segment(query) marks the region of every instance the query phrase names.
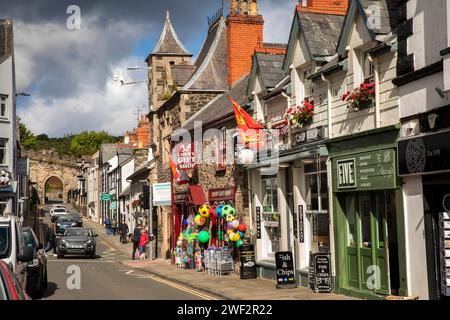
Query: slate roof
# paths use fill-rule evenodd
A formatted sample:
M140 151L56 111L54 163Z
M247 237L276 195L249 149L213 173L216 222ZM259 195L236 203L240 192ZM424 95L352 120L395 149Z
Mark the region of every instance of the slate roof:
M279 81L285 77L286 73L282 68L285 55L274 54L262 53L256 53L256 57L257 63L260 69L260 73L261 79L263 83L264 88L274 88Z
M189 52L184 46L179 39L172 25L169 12L167 14L165 24L159 40L155 48L151 54L157 54L162 55L166 54L174 55L172 54L179 55L183 55L192 56Z
M196 69L196 65L172 65L171 67L171 71L173 80L177 83L178 86L185 86L186 84L191 78Z
M187 121L183 124L182 128L188 130L194 130L194 121L202 121L203 125L207 124L233 114L235 114L228 96L230 96L238 102L242 106L250 102L246 94L249 78L249 76L244 76L229 90L223 94L218 96L206 105L196 113Z
M215 24L211 25L201 50L196 60L195 64L196 69L192 77L184 87L183 90L226 90L228 85L227 80L227 38L225 17L221 17Z
M364 11L368 12L370 7L375 6L379 8L379 12L380 14L379 18L380 22L380 28L374 28L373 30L374 34L379 35L385 35L390 33L395 27L397 23L397 6L395 1L387 0L359 0L360 3L364 10ZM371 18L378 18L372 15Z
M344 16L338 15L322 14L314 13L298 12L299 22L301 25L302 35L304 36L311 55L315 57L331 56L335 54L338 40L340 35L344 20Z

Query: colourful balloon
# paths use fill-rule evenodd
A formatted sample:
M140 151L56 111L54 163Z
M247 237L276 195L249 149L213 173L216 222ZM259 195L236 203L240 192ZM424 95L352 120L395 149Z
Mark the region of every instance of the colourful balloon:
M223 215L235 215L236 213L235 207L234 209L231 205L225 205L222 210Z
M233 241L234 241L234 240L236 233L232 232L228 235L230 240Z
M247 228L248 227L244 224L240 224L238 228L239 228L239 231L244 232L245 234L245 232Z
M198 226L202 226L206 223L206 219L203 217L199 215L197 215L194 219L195 224Z
M236 244L238 248L240 247L244 244L243 240L238 240Z
M226 232L228 236L234 231L231 229L227 229L227 231Z
M210 214L210 208L209 204L205 204L201 206L200 206L198 211L201 216L205 218L208 218Z
M227 225L227 229L233 229L233 227L231 222L228 222Z
M231 226L235 229L238 229L239 225L240 224L238 220L233 220L231 224L233 225Z
M199 242L203 243L207 243L209 241L210 237L209 233L205 231L201 231L198 236L198 238Z
M232 240L236 242L242 239L241 238L241 237L239 233L237 232L235 232L233 237Z
M238 231L239 234L241 239L243 239L245 237L245 233L240 231Z

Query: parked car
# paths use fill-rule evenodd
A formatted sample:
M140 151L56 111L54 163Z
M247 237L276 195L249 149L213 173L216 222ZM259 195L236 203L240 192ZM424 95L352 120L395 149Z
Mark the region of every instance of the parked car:
M31 228L28 227L23 229L24 234L25 244L28 247L33 248L34 252L34 257L33 261L28 264L27 269L27 282L26 291L28 295L34 299L41 299L44 292L47 288L48 281L47 280L47 257L43 248L43 244L39 242L34 232Z
M62 215L58 216L55 222L56 224L56 234L61 236L64 235L65 231L70 228L77 227L78 227L78 218L72 215L66 214L68 215Z
M12 270L8 266L4 261L0 260L0 301L9 300L30 300L19 280Z
M33 249L25 246L24 237L20 221L17 217L12 216L8 217L0 217L0 260L3 260L11 269L15 274L23 287L26 287L27 273L27 267L28 263L33 261L34 255Z
M75 221L77 225L75 226L78 227L83 227L83 223L81 214L77 213L70 213L69 216L72 216L74 221Z
M55 223L59 216L63 215L67 215L69 214L67 210L68 209L62 208L55 208L50 212L51 218L52 223Z
M93 233L92 229L88 228L68 228L65 232L61 238L58 245L57 252L57 258L64 258L65 255L82 255L87 256L92 258L95 257L96 251L96 239L97 235Z

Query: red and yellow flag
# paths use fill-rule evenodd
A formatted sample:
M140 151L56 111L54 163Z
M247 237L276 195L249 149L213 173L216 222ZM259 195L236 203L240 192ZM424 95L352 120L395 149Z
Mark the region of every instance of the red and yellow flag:
M240 135L242 143L251 148L261 148L261 145L265 144L265 136L264 132L265 128L248 114L234 99L228 96L229 100L232 102Z

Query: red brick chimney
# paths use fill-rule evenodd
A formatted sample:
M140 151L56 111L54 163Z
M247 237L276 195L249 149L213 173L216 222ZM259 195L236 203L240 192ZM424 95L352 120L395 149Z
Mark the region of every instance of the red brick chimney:
M255 51L263 48L263 33L264 21L262 15L255 14L255 11L246 10L245 7L241 7L241 9L236 12L231 12L227 19L227 33L228 47L227 51L228 55L228 84L231 86L245 75L250 74L252 63L252 57Z
M144 115L142 115L137 129L137 147L140 148L147 148L150 144L150 130L148 118Z
M345 15L347 12L348 7L349 3L349 0L299 0L299 4L297 6L297 11L299 12L320 13L324 14Z

